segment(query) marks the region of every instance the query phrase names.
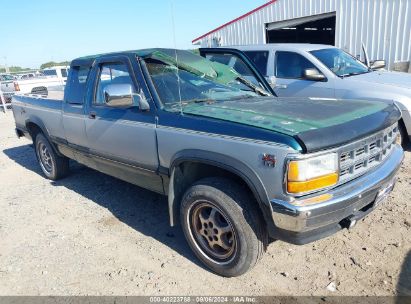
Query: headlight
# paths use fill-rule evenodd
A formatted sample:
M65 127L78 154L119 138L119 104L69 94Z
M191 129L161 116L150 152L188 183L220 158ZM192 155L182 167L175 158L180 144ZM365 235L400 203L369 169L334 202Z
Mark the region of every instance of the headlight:
M288 193L299 194L303 194L329 187L337 184L339 176L338 173L338 156L336 153L330 154L299 160L293 160L288 163L287 184L287 189Z

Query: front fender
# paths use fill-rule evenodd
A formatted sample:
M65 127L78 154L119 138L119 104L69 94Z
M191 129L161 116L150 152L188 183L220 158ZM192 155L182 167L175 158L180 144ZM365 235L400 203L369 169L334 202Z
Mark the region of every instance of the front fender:
M170 225L174 227L177 216L178 207L182 198L182 194L177 189L176 170L183 162L196 162L220 168L234 174L243 180L248 185L257 201L266 221L271 218L270 214L269 199L265 188L261 180L252 168L238 160L226 155L208 151L200 150L194 150L190 149L181 151L175 154L171 160L170 173L170 181L168 191L168 200L170 220Z

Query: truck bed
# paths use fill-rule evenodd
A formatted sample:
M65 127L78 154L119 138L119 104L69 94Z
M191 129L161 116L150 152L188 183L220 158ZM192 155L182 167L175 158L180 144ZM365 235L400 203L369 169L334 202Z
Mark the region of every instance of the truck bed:
M47 122L47 126L45 126L51 136L62 136L63 129L61 121L62 109L62 104L64 92L62 91L50 91L48 96L42 95L26 94L13 96L12 101L12 106L17 128L26 129L26 121L35 119L43 122Z

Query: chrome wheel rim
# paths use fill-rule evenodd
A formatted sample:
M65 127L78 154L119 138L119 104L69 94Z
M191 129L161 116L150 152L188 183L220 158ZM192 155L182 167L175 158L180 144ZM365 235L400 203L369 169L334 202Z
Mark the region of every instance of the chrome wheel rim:
M37 149L37 153L40 163L41 166L44 172L48 174L51 174L53 170L53 164L51 155L47 147L44 143L40 142L38 145Z
M202 254L207 258L218 264L225 264L231 262L235 256L237 249L237 243L235 231L230 221L221 210L211 203L206 201L200 201L193 204L193 206L188 213L190 232L195 244Z

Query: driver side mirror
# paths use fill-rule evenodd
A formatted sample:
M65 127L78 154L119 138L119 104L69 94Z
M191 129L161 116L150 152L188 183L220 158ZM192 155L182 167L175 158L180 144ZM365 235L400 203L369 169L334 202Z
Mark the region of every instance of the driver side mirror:
M304 69L304 75L303 75L305 80L318 81L322 81L326 80L326 77L316 69L314 68Z
M373 62L372 61L371 68L371 69L375 70L382 69L386 67L386 63L385 60L377 60Z
M132 86L129 84L110 84L105 87L103 92L105 104L108 106L117 107L131 107L133 104L132 91Z

